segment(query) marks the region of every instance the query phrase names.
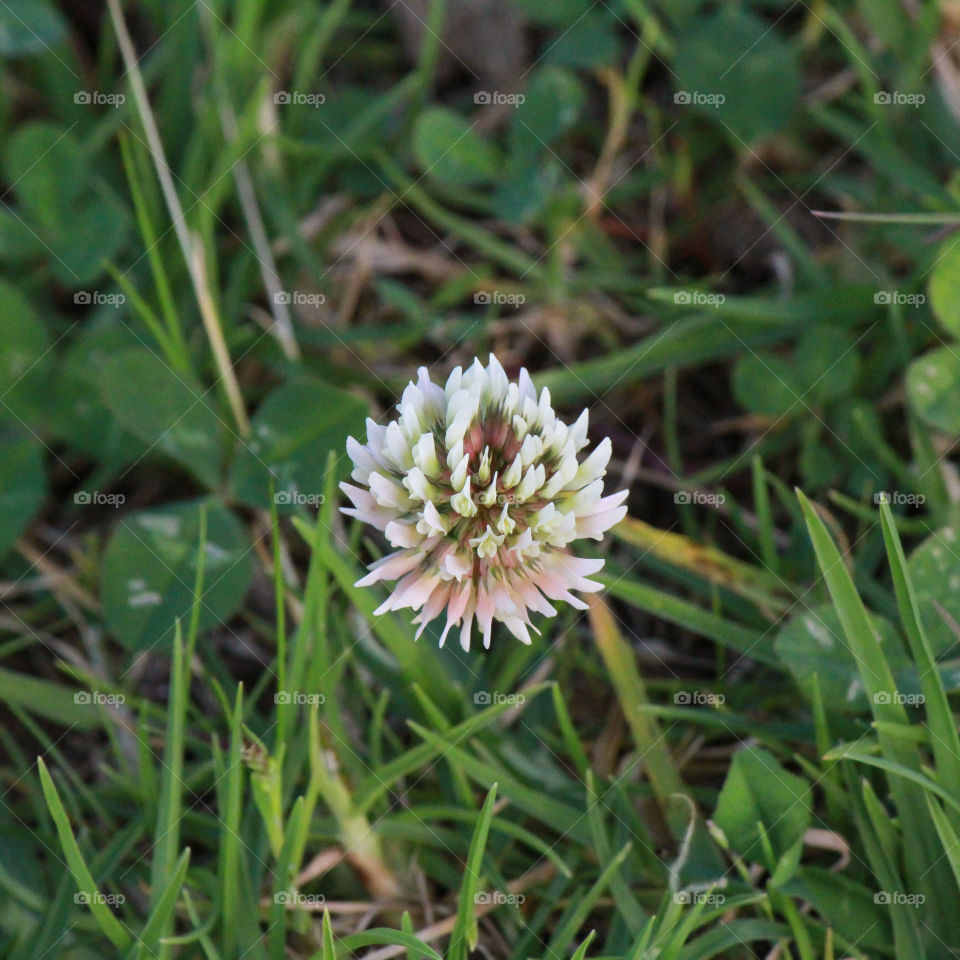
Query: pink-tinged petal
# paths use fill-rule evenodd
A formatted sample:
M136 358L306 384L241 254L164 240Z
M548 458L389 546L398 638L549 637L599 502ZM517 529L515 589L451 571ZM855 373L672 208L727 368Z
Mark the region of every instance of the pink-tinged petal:
M586 516L596 511L602 499L603 487L603 479L597 479L572 495L568 494L567 509L571 509L580 516Z
M553 600L561 600L566 602L578 609L583 610L587 609L587 605L569 592L570 582L560 573L544 570L536 577L536 585L546 596Z
M412 463L412 454L408 443L397 422L393 421L388 426L385 433L385 445L384 452L387 460L391 466L400 471L407 469Z
M413 504L405 489L399 484L380 473L375 472L370 474L369 481L370 489L378 504L383 507L388 507L403 511L409 510Z
M432 502L429 501L424 504L423 511L423 522L438 533L443 534L447 533L449 525L444 519Z
M515 597L510 589L503 583L499 582L495 582L493 588L489 591L494 607L494 616L498 619L503 619L507 616L516 614L518 611L518 605Z
M444 592L438 577L436 575L426 578L422 578L404 591L403 605L417 610L424 606L430 599L434 591Z
M589 419L589 413L588 409L584 409L576 421L569 427L568 434L568 439L572 442L574 450L577 452L587 444L588 440L587 435Z
M373 418L366 418L367 436L367 445L375 455L379 455L379 452L383 449L385 437L386 428L372 419Z
M531 645L531 640L526 623L518 618L514 617L502 618L504 623L513 636L526 645Z
M356 582L355 586L368 586L383 580L396 580L416 567L422 560L420 551L405 549L386 556L377 561L369 569L369 573Z
M514 587L515 591L525 605L530 609L552 618L557 614L556 608L551 605L532 581L523 577Z
M407 607L416 610L423 606L439 583L439 579L436 575L430 576L423 576L416 570L408 574L398 583L390 597L373 612L376 616L391 610L395 610Z
M445 609L449 607L451 589L448 584L441 582L438 586L431 594L428 600L423 606L420 616L422 617L425 624L438 617Z
M471 560L456 552L452 552L447 554L443 561L443 567L451 576L460 581L472 571L472 564Z
M352 437L348 437L346 446L348 454L355 467L351 475L354 480L365 484L370 473L382 467L382 463L374 456L370 449Z
M521 397L530 399L536 402L536 390L531 378L526 368L521 368L518 377L518 384Z
M460 641L461 647L465 652L469 652L472 628L473 612L464 615L464 621L460 633Z
M463 374L462 367L456 366L450 373L444 387L444 393L447 400L462 388Z
M418 372L417 386L425 399L425 403L429 405L431 411L437 416L442 409L445 402L445 394L442 386L432 382L426 367L419 367Z
M581 464L576 474L567 486L571 489L578 489L605 475L607 465L612 453L612 445L608 436L601 442Z
M346 483L341 483L340 488L350 497L356 508L341 508L341 512L348 516L354 517L365 523L369 523L381 531L385 529L390 522L396 519L397 512L392 509L380 507L368 491L362 489Z
M457 587L451 587L447 609L447 620L440 639L440 647L444 644L448 631L460 621L468 605L471 593L472 586L469 582L465 582Z
M476 603L476 613L478 624L482 630L485 636L489 634L492 627L492 621L496 609L492 598L485 586L481 584L477 592Z
M564 590L552 598L566 603L578 610L583 611L588 610L588 605L569 591Z
M346 515L373 526L377 529L383 531L395 515L392 511L381 510L376 513L369 512L348 508L341 508L341 512Z
M532 530L528 526L517 538L514 544L510 548L510 552L520 553L526 548L532 545L533 541Z
M618 523L626 516L627 508L626 505L577 519L575 530L575 538L591 538L599 541L603 539L603 534Z
M560 572L572 581L595 574L601 570L605 564L605 560L601 558L580 558L557 552L550 555L545 561L545 565Z
M441 650L445 643L446 638L449 631L455 622L448 618L441 634L438 645Z
M604 589L604 584L597 581L585 580L578 583L576 587L577 590L582 593L595 593Z
M491 353L489 357L487 372L490 387L491 395L494 399L500 399L506 396L507 391L509 387L509 381L505 372L496 357Z
M379 616L387 612L404 606L402 601L404 592L409 585L418 580L419 576L418 572L414 570L403 576L393 588L387 597L374 611L374 616Z
M367 523L383 531L390 522L396 519L397 514L395 510L378 506L375 500L367 491L346 483L341 483L340 487L350 498L355 505L354 508L340 508L343 514L354 517L362 522Z
M391 520L386 526L384 532L391 545L398 548L407 548L416 546L422 543L424 539L423 535L418 533L415 523Z
M448 616L455 622L459 621L469 606L473 588L471 583L468 581L463 583L451 593L451 598L448 609Z
M582 515L590 515L608 511L620 506L628 498L629 490L622 490L599 499L588 513Z
M345 482L340 482L339 486L342 492L346 494L357 508L369 511L375 509L377 505L376 501L369 491Z

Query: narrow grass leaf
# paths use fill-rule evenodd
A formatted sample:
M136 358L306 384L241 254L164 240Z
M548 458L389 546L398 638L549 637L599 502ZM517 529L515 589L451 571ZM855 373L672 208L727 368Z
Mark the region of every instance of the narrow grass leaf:
M915 770L881 756L877 756L858 748L857 743L838 745L823 758L829 761L844 759L852 760L881 769L898 777L919 785L926 791L939 797L956 812L960 814L960 802L935 781Z
M499 715L517 707L505 700L489 707L446 731L442 737L434 737L429 743L421 744L390 761L360 784L354 792L354 804L357 813L364 813L402 777L428 764L451 745L464 742L494 722ZM548 681L526 689L524 707L538 695L552 685Z
M130 946L131 938L120 922L112 913L102 897L76 841L67 815L52 779L42 759L38 758L37 762L44 796L51 815L54 821L67 864L80 893L86 896L91 913L105 935L116 948L124 950Z
M465 866L458 904L455 924L451 933L447 960L467 960L468 952L476 948L478 937L476 918L475 900L482 876L482 862L485 851L496 800L497 786L495 782L490 788L480 813L472 839Z
M609 679L616 693L625 718L633 736L634 743L661 809L677 836L681 836L686 822L676 819L671 802L673 795L684 792L684 787L675 767L663 732L655 717L640 711L639 707L649 702L645 686L639 672L633 652L622 636L607 606L602 599L592 596L589 600L589 616L595 640L605 663Z
M933 798L928 796L927 800L931 815L942 843L945 855L948 860L959 891L960 889L960 840L949 819L941 807Z
M564 956L576 933L583 925L591 911L632 848L632 842L626 844L606 865L600 875L583 896L574 899L571 907L559 922L547 948L547 954L551 956Z
M163 890L157 892L156 902L138 940L138 956L147 960L156 956L170 944L160 944L160 939L171 920L185 880L190 858L190 848L186 848L175 865Z
M902 623L909 643L923 693L925 710L940 782L955 797L960 799L960 738L931 646L920 617L918 603L902 546L889 504L882 503L880 509L884 538Z
M398 930L387 928L375 928L342 938L340 942L345 950L352 951L358 948L368 946L380 947L388 944L392 944L403 947L408 951L431 960L446 960L437 951L418 938ZM325 952L323 960L328 960Z

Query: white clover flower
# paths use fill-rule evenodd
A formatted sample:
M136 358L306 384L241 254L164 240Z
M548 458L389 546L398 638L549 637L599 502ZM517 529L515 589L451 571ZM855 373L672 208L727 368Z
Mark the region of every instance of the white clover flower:
M427 623L446 611L441 647L451 627L462 623L460 637L463 650L469 650L474 616L482 632L485 649L490 645L492 622L500 619L521 642L529 643L530 610L553 617L557 611L548 600L563 600L582 610L587 606L570 591L596 592L602 585L587 578L602 568L604 560L575 558L567 549L572 540L588 537L597 540L626 514L626 490L603 497L603 479L611 452L610 439L604 439L582 462L577 455L587 444L587 410L570 426L557 419L546 388L538 396L525 368L513 384L493 354L485 368L478 359L466 372L456 367L443 387L432 383L425 367L419 369L417 383L408 384L398 405L399 418L384 427L368 418L366 446L349 437L346 448L355 466L351 477L361 485L340 484L355 506L343 512L380 529L396 551L377 561L356 585L365 586L381 580L398 580L393 592L375 613L408 607L418 612L419 637Z

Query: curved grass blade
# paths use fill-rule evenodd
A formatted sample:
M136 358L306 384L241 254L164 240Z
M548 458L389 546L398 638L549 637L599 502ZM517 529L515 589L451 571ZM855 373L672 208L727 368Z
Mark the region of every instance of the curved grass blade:
M449 960L467 960L468 952L475 949L478 941L478 934L475 911L475 901L481 878L482 862L493 816L498 784L494 783L489 790L476 825L465 865L463 880L461 887L455 923L452 931L447 953Z
M86 895L91 913L105 935L116 948L126 950L131 944L131 938L121 923L112 913L102 897L75 839L67 814L51 777L42 759L38 757L37 761L43 792L51 815L54 821L67 864L80 893Z
M929 730L939 778L954 797L960 798L960 738L931 646L920 619L918 604L904 553L889 504L883 502L880 507L882 528L901 618L920 680Z

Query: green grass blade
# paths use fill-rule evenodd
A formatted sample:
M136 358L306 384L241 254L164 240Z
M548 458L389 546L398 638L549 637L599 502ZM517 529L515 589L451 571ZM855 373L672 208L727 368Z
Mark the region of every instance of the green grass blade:
M575 900L572 908L557 926L546 951L548 956L563 956L589 914L632 848L632 843L627 843L605 866L600 875L587 892Z
M183 635L178 621L176 626L171 669L170 701L168 712L160 791L151 874L151 906L155 906L155 898L165 886L179 849L179 829L182 807L184 735L187 700L187 686Z
M826 757L855 759L885 770L904 834L905 879L912 890L922 891L927 898L932 916L949 917L946 865L940 863L938 836L928 814L925 797L919 787L949 798L947 802L960 813L960 805L941 786L922 774L919 746L878 729L878 738L883 757L869 756L854 745L831 751ZM859 675L867 693L874 719L889 724L910 725L905 708L893 695L897 687L882 646L838 550L821 519L805 496L797 491L818 562L832 598L848 644L857 663Z
M447 953L447 960L467 960L468 952L475 949L478 941L478 934L475 909L475 898L480 885L482 870L482 863L495 806L498 785L494 783L489 790L474 831L463 874L455 922L451 935Z
M587 950L597 934L595 930L591 930L574 953L571 960L585 960Z
M567 750L568 758L581 778L585 777L590 767L589 760L571 718L562 692L558 683L552 685L552 698L557 720L557 725Z
M567 832L575 839L589 843L589 828L583 821L581 813L574 807L546 795L543 791L527 787L513 776L501 765L495 765L478 759L447 740L411 721L409 726L422 738L437 747L440 754L453 753L465 771L480 785L488 788L497 782L503 794L515 805L561 834Z
M398 930L387 928L375 928L363 932L350 935L341 939L340 943L346 951L352 951L358 948L368 946L380 947L386 944L392 944L404 947L408 951L431 960L446 960L438 952L418 938ZM326 960L326 952L323 959Z
M103 718L99 711L91 710L89 705L77 703L74 699L76 690L58 683L0 667L0 702L15 705L37 716L60 725L81 730L86 730L102 726Z
M131 938L123 926L100 897L98 888L75 839L67 814L51 777L41 757L37 761L44 796L50 813L54 821L67 864L80 893L86 895L91 912L104 934L116 948L124 950L131 946Z
M939 780L954 797L960 800L960 738L931 646L921 621L916 597L903 549L889 504L883 503L880 508L882 527L897 600L904 630L907 636L925 700L924 704Z
M940 806L933 798L928 796L927 800L930 813L942 843L945 855L949 863L959 891L960 889L960 839L946 814Z
M235 706L231 719L229 749L226 756L226 769L225 808L222 814L223 824L220 852L221 930L221 941L223 956L235 957L237 941L237 924L240 911L240 896L239 873L241 865L241 821L244 776L243 751L243 687L241 683L237 690Z
M763 634L749 627L705 610L689 602L670 595L662 589L614 575L601 573L595 577L606 585L607 592L645 611L691 631L742 654L769 665L782 666L782 662L774 651L772 632Z
M859 673L869 698L875 719L893 722L906 722L906 711L891 695L896 689L896 684L878 637L841 556L825 525L808 499L798 490L798 494L823 578L826 583L844 630L845 637L857 663Z
M151 960L164 948L169 948L169 944L161 944L160 939L165 929L171 924L173 913L184 883L190 859L190 848L186 848L176 863L163 890L158 892L156 903L138 940L140 957Z
M322 960L336 960L336 953L335 944L329 910L325 909L323 914L322 931Z
M684 786L676 770L663 732L655 717L637 708L650 702L632 650L624 640L608 608L602 600L592 596L589 601L589 615L595 641L602 656L638 753L643 759L644 770L650 781L661 810L677 837L682 837L686 824L685 817L677 817L672 802L673 795L684 792Z
M354 793L354 806L357 813L364 813L395 783L404 776L426 765L436 756L444 752L450 745L464 742L492 723L501 714L516 707L505 700L489 707L446 731L442 737L436 736L428 743L419 745L390 761L360 784ZM524 707L538 695L550 687L551 683L542 683L526 689Z
M831 750L824 758L829 761L847 759L875 767L918 785L926 791L939 797L956 812L960 814L960 802L934 780L915 770L881 756L877 756L857 748L857 743L844 744Z

